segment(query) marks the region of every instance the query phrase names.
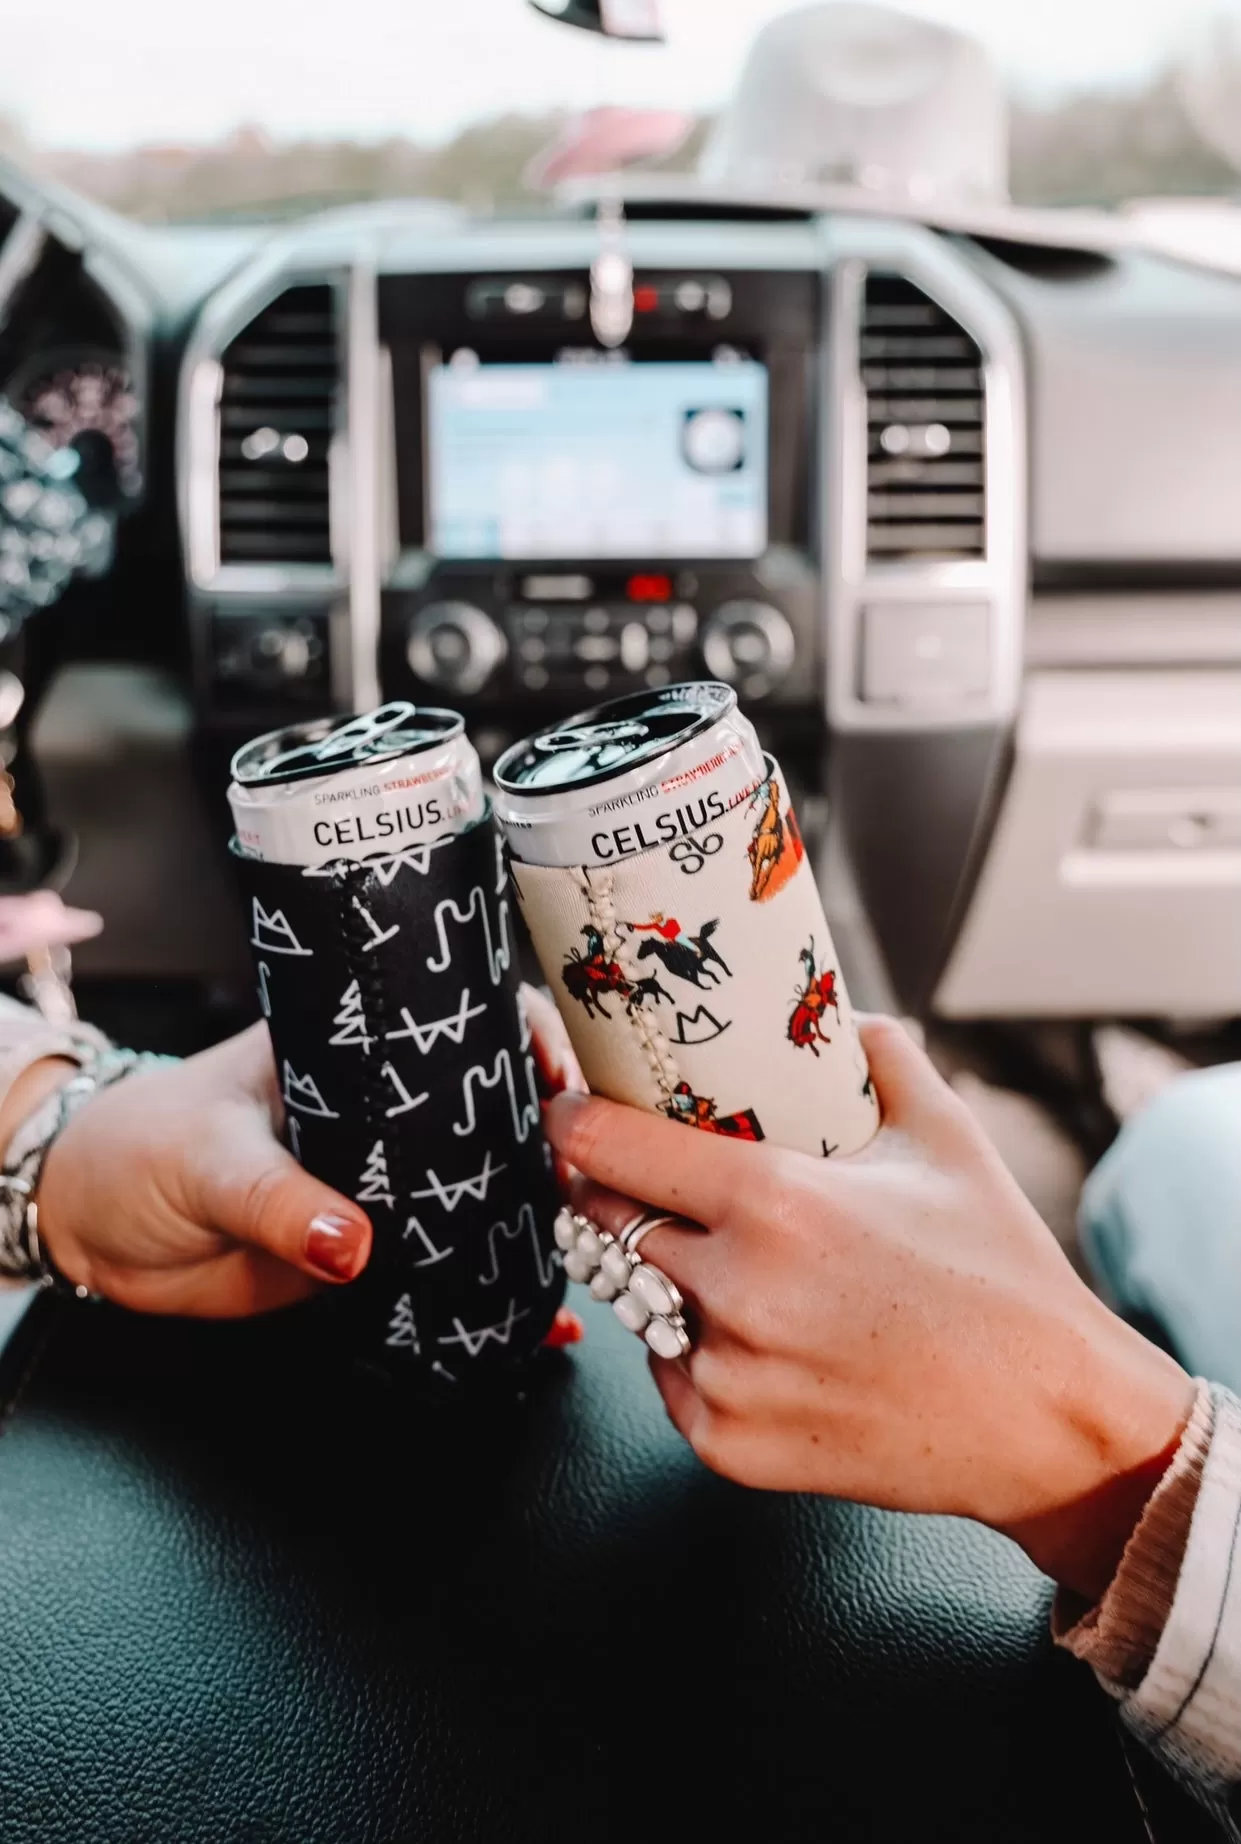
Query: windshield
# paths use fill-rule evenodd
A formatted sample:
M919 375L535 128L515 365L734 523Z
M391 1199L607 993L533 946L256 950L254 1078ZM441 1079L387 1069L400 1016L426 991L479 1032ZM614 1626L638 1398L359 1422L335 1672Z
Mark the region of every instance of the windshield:
M0 152L122 212L154 222L283 218L350 201L395 197L455 200L476 209L538 211L563 167L547 154L574 115L586 109L645 109L647 121L621 138L617 159L691 170L711 123L735 89L755 32L788 8L771 0L664 0L665 44L618 43L552 22L520 0L216 0L203 9L153 0L59 0L7 14L0 88ZM905 12L975 34L996 66L1009 103L1009 187L1025 203L1110 204L1137 197L1229 194L1238 181L1227 156L1230 124L1241 117L1241 0L1222 9L1190 0L1042 0L1020 6L994 0L907 0ZM1212 41L1205 25L1213 15L1224 19L1224 39Z

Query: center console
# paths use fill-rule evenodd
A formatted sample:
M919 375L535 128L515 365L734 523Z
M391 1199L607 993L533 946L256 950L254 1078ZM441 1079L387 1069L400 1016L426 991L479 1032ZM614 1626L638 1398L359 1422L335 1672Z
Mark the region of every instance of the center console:
M429 223L392 209L305 226L242 268L206 302L191 333L181 371L179 475L201 735L225 769L229 747L298 715L400 698L461 709L487 763L515 736L607 698L702 675L729 681L803 793L828 798L901 1001L918 1010L938 978L994 811L1020 691L1026 578L1023 359L1015 322L966 252L917 224L855 216L610 220L568 213L541 221Z
M396 542L381 593L380 670L385 695L447 701L479 715L556 709L704 673L733 682L747 699L812 706L820 701L818 570L810 522L818 281L813 273L684 270L636 273L632 332L619 351L600 346L591 330L587 270L379 277L378 343L390 357Z

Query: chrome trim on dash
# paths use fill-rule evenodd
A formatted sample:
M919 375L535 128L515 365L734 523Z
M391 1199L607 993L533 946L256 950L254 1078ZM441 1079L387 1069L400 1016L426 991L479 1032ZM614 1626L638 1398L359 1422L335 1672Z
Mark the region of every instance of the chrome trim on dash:
M37 265L48 242L48 234L44 224L34 212L21 212L0 249L0 329L7 323L9 307L15 294Z
M1018 330L1006 307L941 240L923 227L895 221L840 218L824 224L829 269L821 430L823 566L829 723L837 732L896 733L1012 723L1017 710L1022 681L1023 635L1028 583L1027 522L1027 437L1024 361ZM880 562L867 556L867 408L860 367L860 331L865 278L870 271L900 275L921 289L958 322L982 350L985 399L986 556L981 561ZM869 602L951 603L983 600L991 610L989 683L985 694L956 700L904 704L867 702L859 695L863 610Z
M350 708L364 711L380 704L379 661L380 619L380 473L378 396L381 384L376 271L372 263L359 260L349 278L347 322L347 488L340 497L346 513L347 530L342 534L349 581L349 647L350 682L347 701Z

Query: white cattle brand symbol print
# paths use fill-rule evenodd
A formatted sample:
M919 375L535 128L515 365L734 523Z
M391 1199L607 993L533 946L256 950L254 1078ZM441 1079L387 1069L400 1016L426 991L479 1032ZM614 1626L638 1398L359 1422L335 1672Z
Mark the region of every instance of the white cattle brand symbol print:
M394 1205L395 1199L391 1189L386 1155L382 1139L375 1142L368 1156L366 1164L359 1180L359 1187L355 1195L356 1201L382 1203L389 1207Z
M287 1059L283 1061L283 1096L286 1106L307 1115L327 1119L341 1118L337 1112L329 1108L320 1091L313 1075L297 1076Z
M402 1239L407 1239L414 1234L427 1252L426 1256L413 1265L417 1268L430 1267L448 1258L454 1251L452 1247L438 1248L418 1217L412 1215L408 1218Z
M411 1296L408 1292L402 1294L397 1301L388 1329L389 1334L385 1342L389 1347L407 1349L415 1356L422 1354L414 1315Z
M529 1050L533 1036L533 1026L528 1014L528 1010L525 1000L523 990L519 987L517 995L517 1006L521 1032L519 1048L523 1055Z
M270 1019L272 1015L272 1009L269 989L270 969L266 961L259 961L257 965L258 985L258 996L261 1013L264 1018Z
M426 1055L441 1035L457 1046L462 1046L467 1025L471 1019L484 1015L487 1008L484 1002L470 1008L468 986L463 991L456 1012L421 1026L414 1020L407 1006L400 1009L405 1028L385 1033L388 1042L412 1038L421 1054Z
M255 896L252 900L252 930L251 945L262 952L312 958L313 950L302 946L281 908L269 913Z
M529 1097L526 1103L519 1103L510 1051L504 1046L497 1054L492 1075L487 1075L482 1065L472 1066L464 1076L462 1086L465 1120L453 1123L453 1133L459 1137L469 1137L475 1130L477 1122L474 1094L475 1084L484 1089L496 1088L502 1081L506 1084L511 1111L514 1135L519 1143L524 1143L529 1133L539 1122L539 1105L533 1061L529 1055L522 1060Z
M479 1172L465 1179L448 1184L442 1182L433 1168L427 1170L428 1189L410 1193L411 1201L419 1201L435 1197L447 1213L452 1213L464 1197L468 1196L477 1201L485 1201L492 1180L508 1169L504 1164L492 1165L490 1149L485 1154L483 1166Z
M434 920L439 942L439 956L426 958L428 970L438 973L446 970L452 965L452 951L448 942L445 916L449 914L459 924L464 924L480 914L484 932L491 982L498 986L503 972L510 968L511 948L509 940L509 911L507 901L498 902L499 940L493 940L490 914L480 886L474 885L467 906L463 911L452 897L443 899L436 905Z
M499 1279L500 1269L496 1241L497 1237L510 1242L519 1240L526 1233L530 1237L536 1270L540 1286L545 1289L551 1285L558 1265L557 1253L553 1248L545 1257L540 1247L534 1209L529 1203L523 1203L519 1209L517 1219L511 1227L503 1221L493 1224L488 1232L488 1249L490 1257L490 1272L479 1274L479 1285L491 1286Z
M441 1346L460 1345L471 1358L477 1357L489 1341L504 1346L509 1344L516 1324L529 1315L529 1309L516 1310L516 1300L510 1299L505 1318L498 1323L470 1330L465 1327L459 1318L454 1317L452 1323L455 1331L451 1335L438 1338L436 1342Z
M424 845L406 849L389 857L367 861L367 870L372 872L382 887L387 887L392 884L401 869L408 868L424 876L429 868L431 847Z
M352 899L353 906L364 919L370 931L371 939L361 944L361 952L370 952L395 937L400 931L400 923L395 923L385 930L381 928L369 910L355 895Z
M392 1083L400 1098L399 1102L385 1111L387 1119L412 1111L428 1100L429 1090L413 1097L403 1082L399 1074L390 1062L385 1062L381 1071Z
M498 828L493 835L496 859L496 874L495 895L500 898L504 895L508 879L503 840Z
M403 867L425 875L429 867L431 847L424 845L409 847L395 854L365 860L365 868L368 874L373 874L381 887L389 887ZM350 868L351 861L340 857L318 866L306 866L302 874L307 877L335 879Z
M335 1033L328 1041L333 1046L357 1046L367 1055L374 1040L368 1032L359 980L354 979L341 996L338 1011L332 1022L338 1027Z
M460 1380L437 1359L431 1366L432 1373L450 1383L455 1384Z
M286 1126L289 1142L289 1147L293 1157L300 1162L301 1158L301 1124L291 1113L286 1120Z

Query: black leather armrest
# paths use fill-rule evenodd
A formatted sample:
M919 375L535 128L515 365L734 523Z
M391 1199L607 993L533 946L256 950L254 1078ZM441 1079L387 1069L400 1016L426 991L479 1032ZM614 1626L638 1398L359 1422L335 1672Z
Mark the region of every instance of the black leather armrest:
M583 1349L541 1359L519 1393L461 1412L410 1407L391 1387L326 1363L303 1314L232 1328L146 1320L41 1296L0 1365L0 1837L8 1844L569 1844L673 1837L791 1841L946 1839L954 1844L1144 1840L1146 1833L1108 1704L1086 1671L1053 1652L1047 1634L1048 1585L1001 1539L952 1520L902 1518L840 1503L750 1494L706 1473L666 1423L637 1346L606 1310L591 1310Z

